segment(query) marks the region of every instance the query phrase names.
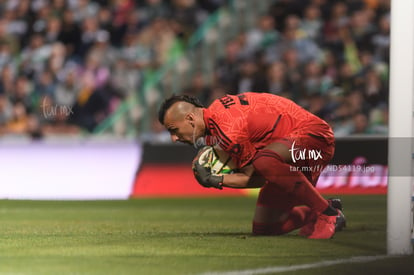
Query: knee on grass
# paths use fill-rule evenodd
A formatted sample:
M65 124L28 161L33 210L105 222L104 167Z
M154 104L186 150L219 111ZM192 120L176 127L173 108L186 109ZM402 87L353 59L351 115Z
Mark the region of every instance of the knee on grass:
M281 223L267 223L253 222L252 227L252 234L258 236L281 235L286 233L287 232L283 232Z

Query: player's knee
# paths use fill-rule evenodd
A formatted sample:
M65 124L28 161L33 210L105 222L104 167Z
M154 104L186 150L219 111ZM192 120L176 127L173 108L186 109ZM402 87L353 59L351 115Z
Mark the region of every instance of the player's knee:
M280 223L262 223L253 221L252 226L252 234L258 236L259 236L280 235L285 233L282 229Z

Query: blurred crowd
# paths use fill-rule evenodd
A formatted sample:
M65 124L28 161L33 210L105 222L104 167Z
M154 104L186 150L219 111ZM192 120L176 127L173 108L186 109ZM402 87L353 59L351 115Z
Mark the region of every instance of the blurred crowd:
M390 0L349 0L345 1L325 0L278 0L272 5L267 14L258 19L257 25L231 40L226 46L224 56L216 61L214 83L205 83L201 74L196 74L184 93L196 95L207 105L214 99L226 93L236 94L245 91L266 92L284 96L292 99L308 110L329 122L333 128L336 136L362 135L369 134L386 135L388 127L388 93L390 30Z
M178 52L184 51L186 40L210 14L229 1L224 0L0 0L0 135L19 135L41 138L48 135L77 135L91 132L131 94L139 92L145 75L159 68ZM196 73L184 92L198 96L206 105L223 94L250 91L274 93L291 98L307 109L326 120L332 125L337 136L346 136L354 134L386 134L388 121L388 79L390 32L390 0L275 0L267 13L257 20L257 24L236 37L226 44L224 56L215 61L215 77L213 83L206 83L202 73Z
M185 41L203 21L225 1L218 0L86 0L0 0L0 136L29 136L33 138L41 138L48 135L77 135L90 132L110 114L114 111L123 99L139 90L144 74L155 70L168 60L173 53L182 50Z

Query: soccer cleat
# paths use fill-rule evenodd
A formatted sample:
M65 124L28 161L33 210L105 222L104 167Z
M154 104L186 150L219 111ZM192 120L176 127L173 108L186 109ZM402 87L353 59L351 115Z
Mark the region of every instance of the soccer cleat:
M346 220L345 216L342 211L343 211L342 203L340 199L338 198L330 198L329 197L328 202L332 207L337 209L338 211L337 219L335 225L335 232L338 232L344 230L342 229L346 227Z
M346 227L346 220L344 215L342 212L342 203L340 199L338 198L329 198L327 200L329 204L330 205L334 208L340 211L338 211L337 219L335 225L335 232L341 231L342 229ZM306 237L310 236L313 232L314 228L317 218L315 214L313 212L313 217L310 218L311 222L310 222L302 227L299 232L299 235L302 236Z
M328 201L328 203L333 207L342 211L343 210L342 203L341 199L337 198L330 198L326 200Z
M320 214L317 219L315 224L314 227L313 233L307 238L311 239L328 239L332 238L335 233L335 230L336 216L329 216L322 214Z
M337 217L336 215L335 232L343 231L341 230L346 227L346 220L345 216L341 210L337 209L338 213Z

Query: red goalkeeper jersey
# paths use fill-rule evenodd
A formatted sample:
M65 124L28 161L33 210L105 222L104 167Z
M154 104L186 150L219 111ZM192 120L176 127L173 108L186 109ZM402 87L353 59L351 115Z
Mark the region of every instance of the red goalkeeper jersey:
M250 92L237 95L227 95L215 100L208 108L204 109L204 120L207 128L206 139L207 145L217 144L234 159L238 167L242 167L248 164L255 154L257 150L273 142L287 137L293 138L297 135L307 134L332 139L334 135L327 123L318 117L307 111L289 99L275 95L266 93L255 93Z

